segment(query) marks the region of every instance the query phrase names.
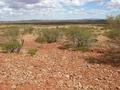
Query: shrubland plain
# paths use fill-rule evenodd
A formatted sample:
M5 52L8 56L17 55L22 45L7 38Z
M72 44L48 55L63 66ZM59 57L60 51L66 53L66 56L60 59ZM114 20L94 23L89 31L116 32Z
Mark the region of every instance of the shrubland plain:
M120 90L120 33L120 16L113 17L109 16L106 24L64 24L59 25L59 24L55 25L23 24L1 24L0 27L0 90Z

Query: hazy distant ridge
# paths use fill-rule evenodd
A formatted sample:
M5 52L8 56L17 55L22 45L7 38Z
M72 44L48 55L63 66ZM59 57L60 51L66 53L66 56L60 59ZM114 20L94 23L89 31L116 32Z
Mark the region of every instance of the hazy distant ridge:
M78 23L83 24L102 24L106 23L106 20L104 19L93 19L95 20L91 19L84 19L82 20L26 20L12 21L0 21L1 24L13 24L11 23L16 24L70 24L68 23L75 24L80 24Z

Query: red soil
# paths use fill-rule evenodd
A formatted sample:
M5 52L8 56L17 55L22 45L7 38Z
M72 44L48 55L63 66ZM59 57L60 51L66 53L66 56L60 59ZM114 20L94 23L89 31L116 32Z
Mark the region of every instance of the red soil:
M57 43L39 45L39 44L34 42L34 39L30 39L33 37L31 36L27 36L25 37L24 38L25 42L23 48L24 49L26 50L32 48L38 48L38 52L37 53L34 57L28 56L26 56L22 54L4 54L0 53L0 90L120 90L120 69L116 67L112 67L111 65L99 64L90 64L86 62L85 58L90 56L99 57L100 55L99 53L91 52L85 52L85 53L78 51L60 50L58 47L61 45Z

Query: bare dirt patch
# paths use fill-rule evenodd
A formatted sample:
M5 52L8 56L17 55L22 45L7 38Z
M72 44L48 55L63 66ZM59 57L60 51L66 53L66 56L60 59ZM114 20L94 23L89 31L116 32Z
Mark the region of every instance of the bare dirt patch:
M41 47L38 51L37 55L34 57L27 56L14 54L0 54L0 90L9 90L13 89L18 90L119 90L120 88L120 79L119 74L120 76L119 68L116 68L109 65L95 64L88 64L84 59L84 57L93 56L97 56L101 55L93 52L88 52L84 53L75 51L62 50L58 49L59 45L60 44L54 43L52 44L47 44L41 45Z

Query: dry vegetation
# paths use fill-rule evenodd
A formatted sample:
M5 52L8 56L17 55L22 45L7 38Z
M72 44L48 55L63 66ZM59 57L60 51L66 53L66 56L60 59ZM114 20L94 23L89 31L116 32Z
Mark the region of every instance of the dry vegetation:
M119 78L120 72L120 16L115 17L108 17L108 24L103 26L101 25L59 25L55 26L51 25L47 26L41 25L1 25L0 28L0 90L9 90L13 89L18 90L120 90L120 76Z

